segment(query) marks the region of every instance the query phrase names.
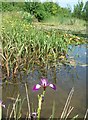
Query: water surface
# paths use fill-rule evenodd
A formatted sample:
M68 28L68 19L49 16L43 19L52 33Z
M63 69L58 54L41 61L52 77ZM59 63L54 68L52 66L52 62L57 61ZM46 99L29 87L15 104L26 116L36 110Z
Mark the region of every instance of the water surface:
M20 94L22 99L27 97L26 96L25 87L24 83L27 82L29 93L31 107L35 110L37 109L37 95L42 92L42 89L38 90L40 91L34 92L32 91L33 85L39 83L40 79L42 74L46 77L48 78L48 81L53 83L56 84L57 90L55 91L48 87L46 91L45 100L42 107L41 117L45 118L49 118L50 117L52 113L52 108L54 100L55 102L55 118L59 118L62 112L66 101L69 93L73 86L74 88L74 92L70 105L74 107L73 111L72 112L69 116L69 117L73 117L78 114L80 119L81 118L85 116L84 115L86 110L86 66L87 68L86 63L87 54L86 49L87 51L87 46L85 45L80 45L76 46L69 46L69 52L68 50L67 60L70 61L71 65L67 64L59 66L61 67L58 66L55 68L52 67L51 69L45 71L45 70L40 70L36 65L36 69L28 74L29 75L23 74L22 77L22 82L20 82L20 77L17 78L18 83L13 84L9 84L3 83L3 101L6 105L6 109L3 109L3 117L5 117L7 113L8 105L10 105L10 108L15 101L9 98L16 98L19 92ZM28 110L27 106L27 102L26 99L25 100L23 106L23 117L24 117ZM41 75L40 71L43 71ZM9 114L10 112L12 110L9 110ZM43 74L43 73L45 72L45 74Z

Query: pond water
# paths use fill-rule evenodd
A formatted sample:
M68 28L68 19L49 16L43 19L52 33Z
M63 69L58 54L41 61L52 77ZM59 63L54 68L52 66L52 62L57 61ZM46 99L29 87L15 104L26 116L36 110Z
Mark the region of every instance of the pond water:
M53 83L56 84L57 90L55 91L48 87L46 91L45 98L45 100L42 107L41 116L43 118L48 118L51 116L52 112L53 103L55 100L55 118L59 118L62 112L66 101L69 93L71 90L73 86L74 88L74 93L71 101L70 106L74 107L73 111L72 112L69 116L69 117L73 117L78 114L80 119L81 118L85 116L84 115L86 111L86 70L87 64L86 66L87 52L87 45L80 45L76 46L69 46L69 52L68 50L67 60L72 64L68 65L70 64L61 65L60 67L58 66L55 68L52 67L52 69L47 70L46 78L47 76L48 80L48 81ZM23 81L21 83L19 78L18 77L19 84L17 83L13 84L9 84L3 83L3 87L2 91L3 101L6 105L6 109L3 109L3 117L5 117L7 113L8 105L10 105L9 107L11 108L13 103L16 102L13 100L9 98L17 98L18 93L20 93L22 99L26 97L25 86L24 84L26 80L28 87L29 95L31 107L36 110L37 108L37 95L42 92L42 89L38 90L40 91L34 92L32 91L32 87L37 83L39 83L41 76L41 75L39 71L41 70L36 68L34 71L27 75L23 75L22 77ZM23 109L23 116L24 117L28 110L27 103L26 99L24 100ZM9 114L11 112L10 108L9 110ZM44 72L43 70L42 68L42 72Z

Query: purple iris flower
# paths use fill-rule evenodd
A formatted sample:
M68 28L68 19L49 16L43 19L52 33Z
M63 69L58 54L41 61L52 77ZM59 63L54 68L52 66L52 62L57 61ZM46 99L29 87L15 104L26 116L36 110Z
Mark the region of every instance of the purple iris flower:
M0 100L0 106L4 107L5 109L5 106L2 102L2 100Z
M35 91L39 90L39 88L43 87L44 89L45 92L46 87L49 86L53 89L56 90L56 86L54 84L48 83L48 80L44 78L42 78L40 84L38 84L34 85L33 90Z

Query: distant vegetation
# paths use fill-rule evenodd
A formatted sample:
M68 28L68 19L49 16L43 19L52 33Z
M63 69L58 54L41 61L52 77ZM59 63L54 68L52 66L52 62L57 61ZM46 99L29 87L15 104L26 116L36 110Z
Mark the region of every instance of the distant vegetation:
M7 3L3 2L2 5L2 11L18 11L18 10L22 11L22 10L27 12L34 16L39 20L37 21L42 21L46 19L47 17L49 18L51 16L56 16L54 17L59 16L70 17L74 17L88 21L88 0L85 4L85 6L83 2L82 2L83 1L79 2L74 6L74 9L72 13L71 10L69 7L65 8L63 8L56 3L50 2L43 2L45 3L37 2L22 2L24 3L20 2L5 2Z

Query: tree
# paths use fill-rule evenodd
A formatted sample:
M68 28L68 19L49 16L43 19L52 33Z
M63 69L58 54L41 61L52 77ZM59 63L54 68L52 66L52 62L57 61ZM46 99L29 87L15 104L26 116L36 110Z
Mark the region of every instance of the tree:
M45 10L46 11L52 15L56 15L58 12L58 4L57 3L49 2L45 2L43 3Z
M82 18L82 14L83 8L84 5L82 1L80 3L78 0L78 4L74 5L74 7L73 16L78 18Z
M83 17L87 22L88 20L88 0L85 4L83 11Z
M47 15L43 4L40 2L30 2L28 3L29 2L25 3L26 7L26 10L36 17L38 20L39 21L44 20L45 19Z
M2 10L5 11L13 11L24 10L25 4L22 2L2 2Z

